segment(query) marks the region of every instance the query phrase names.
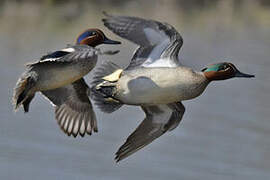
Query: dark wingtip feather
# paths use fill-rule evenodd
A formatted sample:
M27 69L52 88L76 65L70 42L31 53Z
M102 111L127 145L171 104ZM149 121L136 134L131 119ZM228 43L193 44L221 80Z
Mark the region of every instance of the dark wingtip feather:
M91 121L96 121L95 116L92 116L89 120L89 116L85 115L90 112L86 112L77 112L73 110L68 106L65 104L64 104L60 106L56 106L55 111L55 117L62 131L69 136L71 136L71 135L75 138L79 135L84 138L85 134L92 135L92 129L94 132L98 132L94 130L98 128L97 127L96 122L92 123L95 124L92 126L91 124L90 129L87 129L87 124L85 124L85 129L84 127L82 131L81 127L82 123L91 123ZM78 127L75 131L75 124L77 120L77 125ZM82 122L78 124L78 121L80 121ZM91 113L95 113L93 112L91 112ZM72 118L73 120L73 121L71 120Z
M115 154L115 158L114 158L116 162L117 163L127 157L127 155L126 157L127 152L123 151L123 149L125 146L124 147L125 144L121 146Z
M79 131L80 136L83 137L85 136L85 133L80 133Z
M78 134L79 133L74 134L73 132L72 134L74 138L76 138Z
M115 157L114 159L117 164L120 160L118 157Z
M126 158L120 155L122 154L119 154L117 151L117 153L115 153L115 158L114 159L116 163L119 163L122 159Z

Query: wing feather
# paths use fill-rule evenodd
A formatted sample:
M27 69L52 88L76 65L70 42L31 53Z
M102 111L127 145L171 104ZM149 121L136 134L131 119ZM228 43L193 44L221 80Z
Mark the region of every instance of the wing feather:
M125 143L120 147L116 154L115 158L117 162L123 159L136 152L147 145L151 143L151 142L165 133L175 128L180 122L184 113L185 109L181 102L176 102L178 103L173 103L165 105L151 106L141 106L146 115L145 119L143 121L136 129L127 139Z
M85 82L83 78L78 80L71 84L53 90L43 91L42 90L42 94L48 98L55 106L55 117L59 125L64 132L68 135L73 135L75 138L79 133L83 137L86 133L90 135L92 134L92 131L97 132L97 125L95 113L93 110L93 108L88 96L89 87Z
M110 30L121 37L131 41L140 46L135 52L133 56L130 64L126 69L133 69L142 66L146 67L150 64L154 64L156 60L163 59L165 66L168 65L179 66L180 64L178 60L178 54L183 42L181 35L176 31L174 27L166 23L162 23L157 21L144 19L143 18L123 16L115 16L109 15L105 13L106 18L103 19L104 25ZM167 64L165 61L171 61ZM148 64L144 64L145 61ZM159 64L156 66L160 66L160 62Z
M39 61L27 64L26 66L30 67L46 63L70 63L82 61L86 59L93 59L93 60L97 58L97 55L101 53L100 50L94 48L86 45L73 45L75 46L68 45L68 47L64 49L50 53L41 57L41 58Z

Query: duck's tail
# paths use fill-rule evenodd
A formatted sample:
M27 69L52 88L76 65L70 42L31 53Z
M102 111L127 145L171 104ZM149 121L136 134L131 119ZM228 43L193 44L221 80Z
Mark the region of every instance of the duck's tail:
M34 78L30 75L32 74L24 73L18 80L14 89L13 95L12 102L14 106L15 111L19 108L21 104L23 104L24 110L24 112L28 112L30 103L32 99L33 99L35 94L30 94L29 92L33 86L35 81L34 82Z
M95 72L94 80L92 83L91 93L91 97L95 102L95 103L99 108L102 111L107 113L111 113L115 111L120 108L123 104L121 102L114 98L114 94L116 93L116 86L117 82L120 77L122 70L119 66L111 62L106 62L101 65Z

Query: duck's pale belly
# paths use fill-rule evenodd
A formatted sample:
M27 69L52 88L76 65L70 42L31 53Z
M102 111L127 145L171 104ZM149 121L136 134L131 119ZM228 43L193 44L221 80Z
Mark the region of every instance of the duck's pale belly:
M128 71L123 74L119 80L117 84L117 91L116 98L122 101L123 103L136 105L141 104L165 104L191 99L196 97L200 95L205 89L209 82L202 74L195 72L188 68L179 67L177 68L151 68Z

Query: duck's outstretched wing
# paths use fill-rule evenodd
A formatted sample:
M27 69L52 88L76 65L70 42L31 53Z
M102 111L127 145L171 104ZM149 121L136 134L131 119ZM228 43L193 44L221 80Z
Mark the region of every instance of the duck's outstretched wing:
M98 54L101 54L100 50L86 45L77 45L71 46L73 45L68 45L66 48L50 53L41 57L39 61L27 64L28 67L46 63L68 63L82 61L87 59L91 59L96 60Z
M48 98L52 102L55 107L55 117L59 125L64 132L68 135L73 135L75 138L79 133L83 137L86 133L91 135L92 131L97 132L97 123L95 113L93 110L92 105L88 97L89 93L89 87L85 82L83 78L81 78L73 83L53 90L43 91L42 90L42 94Z
M117 162L129 156L150 143L154 140L159 137L166 132L172 130L177 127L181 120L185 110L185 108L181 102L176 102L178 103L173 103L165 105L151 106L141 106L146 115L145 119L143 121L136 129L127 139L125 143L120 147L116 154L115 158Z
M181 36L171 25L152 20L148 20L136 17L120 16L114 16L103 13L107 16L103 20L105 26L113 32L121 37L131 41L140 46L135 52L132 59L130 64L126 69L132 69L141 66L146 67L150 66L161 67L174 67L179 65L178 58L178 54L181 47L183 43L183 40ZM159 60L162 59L162 62L156 63L156 60Z

